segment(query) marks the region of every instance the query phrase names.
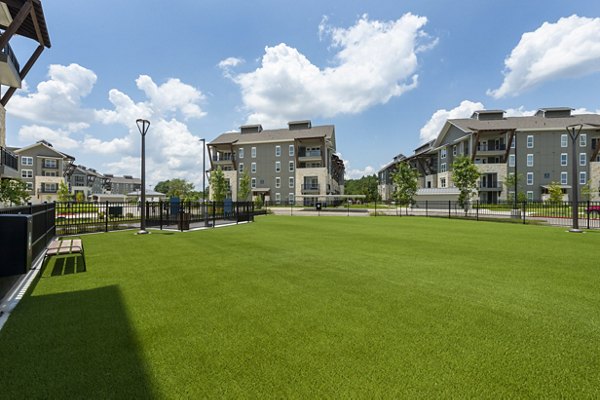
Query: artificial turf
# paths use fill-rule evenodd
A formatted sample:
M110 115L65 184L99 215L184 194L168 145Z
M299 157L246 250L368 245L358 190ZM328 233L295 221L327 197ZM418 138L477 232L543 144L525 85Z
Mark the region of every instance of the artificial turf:
M441 219L379 217L375 218L264 216L255 223L205 231L183 233L157 232L139 237L131 231L84 236L88 272L78 272L77 266L48 264L35 286L17 307L0 333L0 397L11 398L463 398L599 398L600 394L600 232L571 234L560 228Z

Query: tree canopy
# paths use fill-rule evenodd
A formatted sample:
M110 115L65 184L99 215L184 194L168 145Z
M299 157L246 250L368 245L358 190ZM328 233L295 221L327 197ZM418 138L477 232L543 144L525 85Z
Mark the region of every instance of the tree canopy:
M71 193L68 186L65 182L60 182L59 187L57 192L58 200L61 202L67 202L71 201L75 198L74 197Z
M391 176L395 187L394 198L398 204L406 206L413 204L416 193L418 189L418 174L416 170L410 167L409 163L403 162L398 165L398 170Z
M480 174L477 168L469 157L465 156L456 157L452 165L452 180L460 192L458 200L460 205L466 209L467 209L469 200L477 188L477 181L480 176Z
M223 172L220 166L216 170L211 173L210 179L210 183L213 201L220 202L224 201L227 195L228 191L228 185Z
M159 182L155 187L154 190L158 192L166 194L169 197L177 197L185 201L197 201L201 196L201 192L194 191L194 184L183 179L177 178Z
M25 182L18 179L2 179L0 182L0 203L11 205L20 205L25 203L29 201L30 197L27 191L27 187Z
M344 193L348 195L366 195L365 202L372 202L379 199L378 188L378 179L376 175L371 175L367 176L364 176L358 179L349 179L345 180Z
M247 201L251 190L250 183L251 179L246 170L245 169L241 176L240 180L238 193L237 200L240 201Z

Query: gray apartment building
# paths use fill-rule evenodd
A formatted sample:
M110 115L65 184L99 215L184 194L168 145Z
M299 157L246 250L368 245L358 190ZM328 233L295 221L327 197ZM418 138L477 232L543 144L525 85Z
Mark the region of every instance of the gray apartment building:
M0 89L1 94L0 99L0 179L19 179L19 168L17 155L7 148L6 139L5 108L15 91L20 88L25 77L45 48L49 48L51 45L45 20L41 1L30 1L20 0L18 1L0 1ZM11 46L11 40L17 36L38 42L38 45L28 59L19 61ZM26 47L20 51L26 51Z
M68 178L68 182L70 187L70 191L75 195L82 193L87 200L91 195L103 193L106 185L107 178L102 174L91 168L86 167L82 165L74 165L72 172Z
M463 155L472 158L481 174L478 184L479 200L486 202L496 202L512 198L516 187L503 184L509 175L517 175L517 192L525 194L528 200L544 200L548 198L548 186L554 181L562 187L565 201L572 197L572 188L590 184L594 200L600 199L599 191L600 181L600 114L572 114L573 109L565 107L539 109L533 116L505 117L503 110L482 110L474 112L470 118L447 120L437 138L423 145L405 160L418 170L420 176L418 197L422 199L447 199L458 194L453 184L451 167L455 157ZM396 164L392 162L379 171L380 181L379 191L383 195L392 192L389 182L381 179L393 171ZM579 134L574 145L566 128L574 126ZM573 162L575 164L577 181L575 186L572 177ZM573 149L576 155L573 160Z
M259 198L272 204L287 204L294 202L310 205L317 201L326 201L327 197L343 194L345 164L336 154L335 126L331 125L312 126L311 121L296 121L288 123L288 129L263 130L262 125L248 125L240 127L240 132L226 133L222 134L208 144L211 166L211 170L222 169L230 186L230 198L237 199L241 174L246 170L251 179L251 188L253 200Z
M30 201L35 204L46 202L58 201L58 197L57 193L61 183L67 183L66 177L72 172L74 157L59 151L53 147L51 143L41 140L32 145L21 148L10 148L18 157L18 162L19 178L26 183L28 192L31 197Z
M135 178L130 175L119 176L115 176L112 174L104 174L103 177L104 193L126 195L133 192L141 190L141 178Z

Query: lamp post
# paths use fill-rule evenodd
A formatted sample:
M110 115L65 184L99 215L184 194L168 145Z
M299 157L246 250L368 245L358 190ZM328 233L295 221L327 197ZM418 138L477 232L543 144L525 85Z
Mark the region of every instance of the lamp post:
M205 147L205 138L201 138L200 140L202 143L202 148L203 152L202 156L203 160L202 175L202 207L203 217L204 215L205 227L207 222L206 195L205 190L206 186L205 185L206 173L205 154L206 156Z
M150 124L149 120L141 119L137 119L136 124L140 132L141 136L141 197L140 220L140 229L137 234L147 234L146 227L146 223L145 219L146 215L145 176L145 136L149 128Z
M578 233L582 232L579 228L579 222L578 207L579 203L578 194L579 196L578 189L577 164L576 147L576 142L583 127L583 124L576 124L565 127L571 139L572 143L572 190L573 194L572 205L572 229L568 230L571 232Z

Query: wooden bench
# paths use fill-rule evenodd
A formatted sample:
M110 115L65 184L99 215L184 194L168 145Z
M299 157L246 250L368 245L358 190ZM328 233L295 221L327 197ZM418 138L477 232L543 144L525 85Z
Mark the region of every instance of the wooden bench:
M65 239L61 240L54 240L48 245L47 250L45 256L45 260L47 257L54 256L63 255L80 254L83 261L83 270L86 271L85 257L83 245L81 239Z

